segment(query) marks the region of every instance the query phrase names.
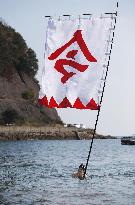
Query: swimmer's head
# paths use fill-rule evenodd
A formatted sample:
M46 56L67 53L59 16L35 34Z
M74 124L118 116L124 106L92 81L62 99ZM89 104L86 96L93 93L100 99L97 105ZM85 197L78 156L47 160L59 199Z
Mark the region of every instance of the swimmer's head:
M79 169L85 169L85 167L82 163L79 167Z

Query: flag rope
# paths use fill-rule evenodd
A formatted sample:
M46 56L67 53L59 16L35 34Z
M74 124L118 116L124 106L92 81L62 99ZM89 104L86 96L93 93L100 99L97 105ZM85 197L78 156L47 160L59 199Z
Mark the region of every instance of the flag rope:
M95 136L98 123L100 112L101 106L103 99L104 92L106 84L106 80L108 73L109 68L110 58L112 47L112 46L114 39L114 31L116 27L116 20L118 12L117 9L118 11L118 1L117 3L117 8L116 13L104 13L107 14L111 14L113 18L113 15L115 15L115 19L113 32L111 42L111 46L109 55L108 62L106 68L105 76L104 81L103 88L100 101L100 105L97 115L95 124L93 133L90 146L87 159L85 167L84 175L84 179L87 171L89 161L91 154L92 149Z

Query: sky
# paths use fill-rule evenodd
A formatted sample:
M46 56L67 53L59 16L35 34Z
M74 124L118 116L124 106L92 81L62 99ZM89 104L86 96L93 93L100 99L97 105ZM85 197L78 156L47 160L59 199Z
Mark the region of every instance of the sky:
M135 84L135 50L134 52L135 44L135 0L120 0L119 3L117 23L115 32L115 36L107 80L101 109L97 128L97 132L102 134L118 136L125 136L135 134ZM24 0L20 1L16 0L0 0L0 17L4 19L7 23L23 36L28 46L32 48L36 53L39 63L39 68L42 69L44 62L44 49L46 26L46 20L45 15L58 16L65 14L76 16L83 13L91 13L99 17L101 13L108 12L114 12L116 9L116 0L52 0ZM58 114L65 123L81 123L88 127L92 128L94 127L97 111L91 111L87 110L83 111L72 109L58 109Z

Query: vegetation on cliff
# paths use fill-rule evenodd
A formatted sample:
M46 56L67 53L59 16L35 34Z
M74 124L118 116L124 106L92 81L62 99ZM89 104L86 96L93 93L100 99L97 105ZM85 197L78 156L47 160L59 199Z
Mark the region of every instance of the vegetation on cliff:
M21 35L3 21L0 21L0 124L32 124L34 125L62 123L55 109L50 109L43 107L39 106L37 100L38 98L39 86L37 82L34 77L38 69L38 61L35 53L32 49L28 47L25 41Z
M6 76L5 74L9 73L10 74L9 70L10 70L12 66L16 68L17 72L22 73L20 72L24 72L30 76L34 76L37 71L38 67L36 55L34 51L30 48L29 49L25 41L21 35L12 28L4 23L5 22L0 22L0 75L7 77Z

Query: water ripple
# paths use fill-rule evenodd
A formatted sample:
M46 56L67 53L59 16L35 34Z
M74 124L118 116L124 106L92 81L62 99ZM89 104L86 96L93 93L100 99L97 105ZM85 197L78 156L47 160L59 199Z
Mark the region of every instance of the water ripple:
M87 204L92 205L134 205L135 199L135 147L125 146L121 146L120 140L95 140L89 165L87 174L88 176L86 180L81 181L78 179L71 178L72 173L75 172L79 164L84 162L85 164L90 142L86 140L83 141L37 141L0 142L0 204L3 205L75 205L83 205Z

